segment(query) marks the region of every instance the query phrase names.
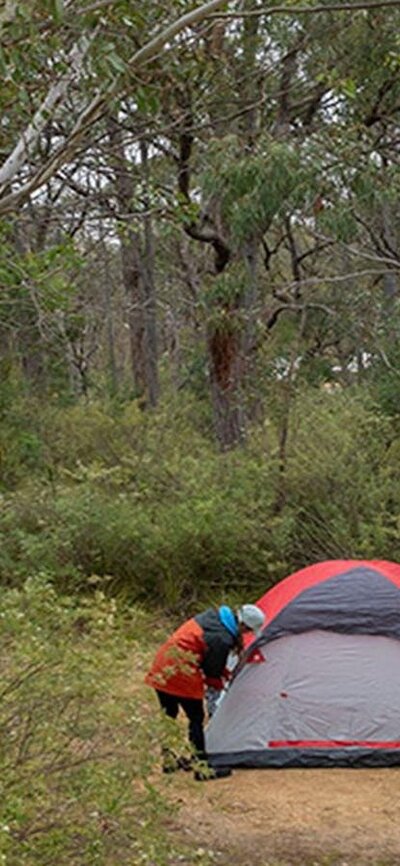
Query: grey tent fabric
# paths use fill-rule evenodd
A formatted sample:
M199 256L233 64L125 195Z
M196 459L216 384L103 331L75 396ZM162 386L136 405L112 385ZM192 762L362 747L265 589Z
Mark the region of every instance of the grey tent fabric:
M284 608L281 612L265 629L259 643L265 643L287 634L298 633L313 629L324 629L347 633L380 634L400 639L400 590L375 569L363 567L354 568L304 590Z
M400 640L380 635L335 633L321 628L297 634L289 634L260 647L261 661L247 664L237 676L206 730L206 747L214 766L343 766L400 764Z

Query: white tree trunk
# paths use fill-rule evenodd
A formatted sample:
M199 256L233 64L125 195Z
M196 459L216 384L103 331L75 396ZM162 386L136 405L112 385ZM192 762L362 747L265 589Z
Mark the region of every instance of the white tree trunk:
M0 169L0 195L4 191L26 161L32 148L36 143L41 133L45 127L56 106L65 95L71 82L80 76L84 59L94 36L90 38L84 36L73 46L66 60L69 69L50 89L41 105L37 110L31 122L22 134L14 149Z

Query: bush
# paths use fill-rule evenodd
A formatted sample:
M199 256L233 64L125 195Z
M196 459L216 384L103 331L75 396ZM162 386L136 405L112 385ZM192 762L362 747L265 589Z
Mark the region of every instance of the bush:
M87 590L88 586L102 579L112 592L124 593L129 599L157 601L173 606L246 585L265 587L270 555L260 502L242 501L237 492L236 499L217 487L198 490L196 496L182 498L175 502L153 503L135 501L135 497L125 493L114 497L85 484L82 488L62 488L57 495L42 489L34 496L33 491L25 491L9 500L0 517L0 578L3 585L19 584L27 574L34 574L44 568L52 573L60 591Z
M50 407L41 420L41 437L50 471L22 480L14 491L3 495L0 516L0 579L3 585L21 585L27 575L48 570L60 591L84 590L101 585L109 592L122 594L128 599L161 603L174 609L230 594L256 598L281 577L315 560L347 557L400 558L397 527L400 502L396 483L398 438L391 420L377 409L364 391L357 389L328 393L308 386L299 393L291 413L285 462L281 463L275 423L256 427L245 447L221 455L204 435L194 429L189 405L177 409L164 408L146 416L133 404L112 409L100 405L55 411Z
M293 517L293 543L291 556L300 566L315 560L334 558L399 558L400 548L393 541L391 526L399 508L400 500L394 505L394 492L388 467L388 446L393 434L392 424L363 394L349 389L347 392L337 391L316 398L313 392L305 392L292 429L286 477L286 494L287 510Z
M150 624L140 609L131 609L123 616L115 601L108 600L99 592L91 600L59 597L44 574L35 579L29 579L21 589L3 592L0 601L2 682L0 692L0 862L12 866L43 866L81 864L92 866L156 862L163 866L185 857L171 846L162 820L171 808L151 780L151 771L159 756L158 742L163 735L161 721L135 692L147 662ZM137 674L132 685L132 666Z

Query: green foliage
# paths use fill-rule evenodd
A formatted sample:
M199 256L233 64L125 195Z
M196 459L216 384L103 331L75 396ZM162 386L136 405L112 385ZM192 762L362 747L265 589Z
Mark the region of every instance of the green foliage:
M356 220L352 212L348 201L339 201L336 205L325 210L319 218L318 223L322 231L329 235L333 236L345 243L349 243L353 241L357 238L359 231Z
M234 135L215 141L210 150L210 172L204 177L205 193L211 195L217 191L220 196L222 213L237 243L243 243L248 238L261 235L266 232L275 216L284 213L287 206L297 207L308 197L314 171L312 164L301 158L299 150L291 143L285 143L272 139L265 142L256 155L242 154L239 140Z
M198 432L192 404L164 407L150 417L142 414L135 403L116 409L98 404L43 411L37 431L39 452L36 475L32 474L37 442L24 442L30 454L19 468L17 488L3 494L0 515L0 579L3 585L21 585L27 575L46 569L61 591L104 589L132 600L156 601L174 609L231 594L257 596L286 573L316 559L349 556L400 558L396 532L400 502L393 481L397 437L391 419L380 412L362 389L324 391L317 376L317 387L303 386L291 409L284 465L278 444L284 419L285 385L275 381L269 385L269 425L255 427L246 448L221 455L205 435Z
M150 423L130 410L119 416L119 424L95 406L89 411L75 408L58 413L63 425L63 461L61 455L60 431L52 414L53 456L51 485L28 485L8 498L0 522L0 535L9 541L0 556L0 573L4 582L21 579L27 568L33 574L43 565L63 584L84 588L99 579L134 598L164 599L170 606L233 586L262 577L264 583L269 557L262 540L254 531L253 518L261 509L269 507L273 493L269 468L261 465L259 457L250 458L244 467L233 455L223 458L182 419L182 429L169 430L166 418L160 414ZM46 429L46 450L50 451L50 429ZM248 494L259 490L261 502Z
M368 376L369 386L374 397L381 410L388 415L391 420L393 428L397 433L397 420L399 404L400 368L400 355L398 347L397 325L395 323L395 314L398 310L392 305L388 318L388 328L387 333L382 335L382 342L386 350L381 355L375 362Z
M39 404L33 400L27 401L22 397L19 382L12 377L8 377L3 382L0 389L0 488L9 488L16 484L30 472L34 475L45 470L44 443L41 437L38 419Z
M5 374L1 386L1 391L13 389L17 392L28 387L57 392L58 387L66 391L68 384L66 358L68 342L71 344L82 335L87 322L82 313L82 306L79 296L80 277L84 270L84 259L72 242L52 243L46 249L36 249L34 226L24 226L26 250L18 250L11 240L12 231L19 228L6 225L3 220L0 224L0 238L2 242L2 254L0 264L0 285L2 301L0 312L0 329L4 335L13 334L13 340L4 340L2 359ZM24 375L25 363L37 370L36 377ZM4 398L0 395L1 405Z
M151 772L159 757L158 741L163 737L171 737L147 704L139 681L146 668L150 631L145 615L137 608L122 613L115 601L108 600L98 591L90 601L58 596L44 574L27 580L21 589L3 592L0 601L0 653L2 673L0 696L0 862L12 866L83 863L109 866L156 861L162 866L179 853L169 843L162 824L169 808L164 797L151 780ZM132 684L132 663L137 675Z
M304 392L301 398L301 409L297 406L292 430L286 476L286 498L293 520L292 555L301 564L322 559L349 557L399 559L400 549L394 541L393 528L396 524L400 501L391 481L392 472L388 449L393 433L392 422L359 394L343 391L339 388L321 394L317 400L310 392Z
M248 278L243 266L237 265L217 276L207 288L202 299L202 303L205 321L209 332L231 334L239 334L245 327L248 314L239 301L245 294Z

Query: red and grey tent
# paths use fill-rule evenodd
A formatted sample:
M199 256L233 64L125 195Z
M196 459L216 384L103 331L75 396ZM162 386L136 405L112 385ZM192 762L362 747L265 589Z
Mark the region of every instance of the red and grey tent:
M206 734L207 749L213 766L273 767L306 766L383 766L400 765L400 565L384 561L338 560L319 563L301 570L285 579L256 602L267 616L262 635L248 647L244 663L208 726Z

